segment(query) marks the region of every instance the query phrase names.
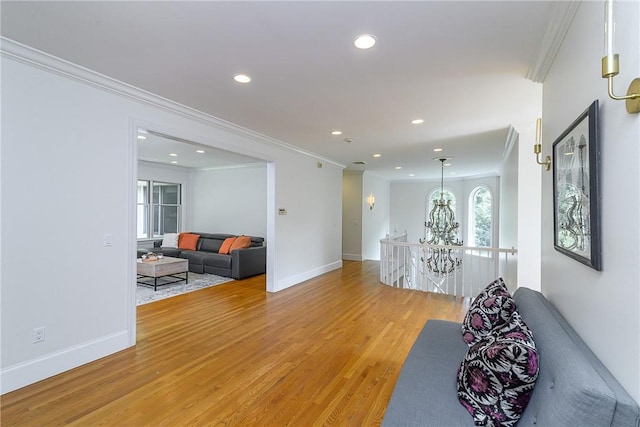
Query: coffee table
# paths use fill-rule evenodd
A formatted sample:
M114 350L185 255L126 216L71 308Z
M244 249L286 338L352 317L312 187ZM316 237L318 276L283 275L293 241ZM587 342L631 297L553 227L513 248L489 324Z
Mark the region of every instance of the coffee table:
M145 277L154 279L153 282L154 291L157 291L157 287L163 285L175 283L183 281L187 284L188 278L188 260L179 258L169 257L164 257L155 261L142 261L141 259L137 259L137 280ZM170 277L178 279L162 283L158 286L157 279L161 277ZM138 280L139 284L151 286L151 283ZM184 277L178 276L178 274L181 274L184 273Z

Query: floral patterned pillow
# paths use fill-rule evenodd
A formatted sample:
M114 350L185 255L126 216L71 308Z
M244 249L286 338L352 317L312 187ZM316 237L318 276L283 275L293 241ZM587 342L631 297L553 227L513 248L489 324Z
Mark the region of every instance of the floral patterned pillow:
M491 332L495 327L503 325L508 321L515 310L515 302L501 277L487 286L473 301L462 323L462 332L463 340L470 346L476 343Z
M485 426L514 426L520 418L528 403L539 372L537 352L532 334L518 313L515 312L508 323L494 331L469 349L458 371L457 380L457 391L460 402L472 416L475 424Z

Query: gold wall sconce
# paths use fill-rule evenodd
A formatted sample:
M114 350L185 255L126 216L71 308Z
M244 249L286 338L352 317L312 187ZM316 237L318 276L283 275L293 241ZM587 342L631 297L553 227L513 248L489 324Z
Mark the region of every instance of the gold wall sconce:
M602 77L608 79L608 93L611 98L615 100L626 100L626 108L628 113L633 114L640 112L640 78L635 78L629 86L626 96L616 96L613 92L613 77L619 74L619 54L615 53L615 4L614 0L605 0L605 20L604 24L605 40L605 55L602 59Z
M367 195L366 201L369 205L371 211L372 210L374 206L375 202L375 198L371 193L368 197Z
M550 171L551 165L551 156L547 155L544 162L539 161L539 156L541 152L541 118L536 118L536 134L534 148L534 152L536 155L536 162L540 165L545 166L546 171Z

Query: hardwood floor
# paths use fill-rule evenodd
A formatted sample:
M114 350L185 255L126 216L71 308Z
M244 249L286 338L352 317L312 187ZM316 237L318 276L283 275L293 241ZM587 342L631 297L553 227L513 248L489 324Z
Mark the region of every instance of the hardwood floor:
M138 341L135 347L2 396L0 418L2 426L48 426L65 424L83 426L166 426L189 425L226 426L313 426L318 425L375 426L380 424L404 359L426 320L432 318L461 321L470 301L460 298L391 288L379 283L378 262L346 262L342 268L275 294L266 294L264 276L229 283L138 307Z

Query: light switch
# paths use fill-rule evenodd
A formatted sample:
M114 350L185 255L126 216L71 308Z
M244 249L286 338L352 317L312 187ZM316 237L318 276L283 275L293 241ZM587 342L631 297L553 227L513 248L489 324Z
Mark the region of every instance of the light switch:
M113 245L113 241L112 234L110 233L108 233L104 235L104 246L106 247L111 246Z

